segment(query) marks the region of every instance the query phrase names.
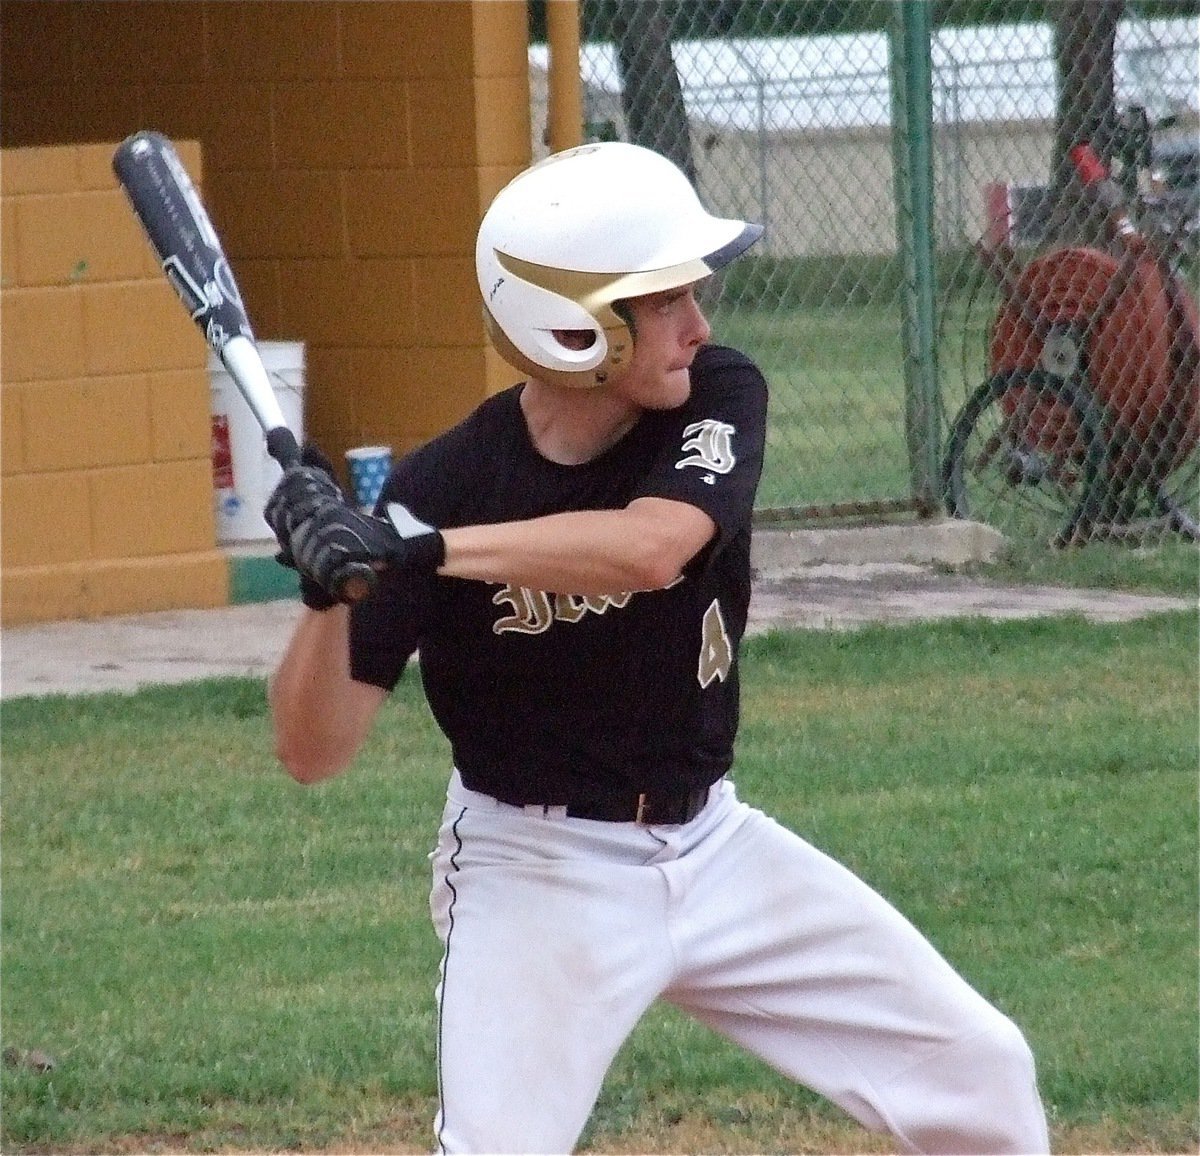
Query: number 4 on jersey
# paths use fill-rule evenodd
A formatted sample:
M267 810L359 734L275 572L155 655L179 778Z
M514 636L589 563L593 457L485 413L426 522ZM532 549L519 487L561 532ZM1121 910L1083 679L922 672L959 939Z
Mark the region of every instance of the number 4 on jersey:
M733 663L733 651L718 601L714 599L704 614L698 672L698 677L701 687L706 688L715 680L725 681Z

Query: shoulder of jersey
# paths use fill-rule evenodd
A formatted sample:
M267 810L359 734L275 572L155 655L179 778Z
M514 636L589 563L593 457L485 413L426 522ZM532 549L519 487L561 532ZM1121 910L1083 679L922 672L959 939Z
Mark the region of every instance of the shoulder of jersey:
M717 344L706 344L699 349L693 362L693 369L706 370L713 370L727 368L754 368L754 364L748 356L735 348Z

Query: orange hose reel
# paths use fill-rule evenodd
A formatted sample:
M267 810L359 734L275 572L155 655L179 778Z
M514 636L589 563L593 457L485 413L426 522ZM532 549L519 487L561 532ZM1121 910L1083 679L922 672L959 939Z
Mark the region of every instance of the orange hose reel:
M1161 480L1182 463L1200 441L1197 360L1194 354L1198 324L1196 304L1187 292L1177 291L1174 302L1159 268L1152 260L1140 260L1123 291L1101 315L1106 290L1119 269L1119 260L1095 248L1078 247L1057 249L1031 261L1013 280L994 322L989 345L989 372L1044 369L1065 376L1073 370L1072 356L1083 356L1091 389L1115 422L1123 446L1113 466L1119 476L1128 475L1139 461ZM1052 400L1025 399L1017 386L1000 399L1008 418L1024 421L1023 438L1044 452L1055 454L1074 441L1076 423L1068 408ZM1073 350L1072 338L1081 339L1086 348ZM1191 345L1190 350L1172 348L1172 342Z

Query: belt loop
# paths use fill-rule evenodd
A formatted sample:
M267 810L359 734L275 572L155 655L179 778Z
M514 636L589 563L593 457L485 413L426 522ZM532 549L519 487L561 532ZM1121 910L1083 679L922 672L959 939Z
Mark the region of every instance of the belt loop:
M644 825L644 820L646 808L647 794L644 792L639 794L637 803L637 807L634 822L639 825Z

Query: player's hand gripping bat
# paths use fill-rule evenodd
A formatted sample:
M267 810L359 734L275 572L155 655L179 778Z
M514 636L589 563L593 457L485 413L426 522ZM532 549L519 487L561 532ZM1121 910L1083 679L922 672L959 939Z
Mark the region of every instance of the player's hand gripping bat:
M113 169L168 278L209 345L219 357L264 432L268 452L285 469L300 462L300 452L294 434L287 425L255 343L238 285L215 229L171 141L159 133L141 130L120 143L113 157ZM366 562L350 562L336 572L330 593L343 602L357 602L371 593L378 576Z

